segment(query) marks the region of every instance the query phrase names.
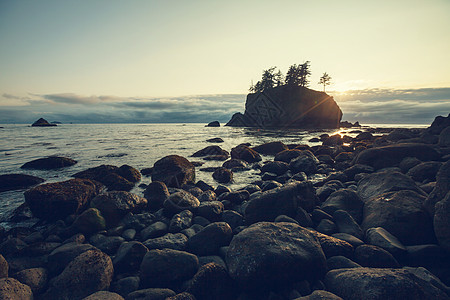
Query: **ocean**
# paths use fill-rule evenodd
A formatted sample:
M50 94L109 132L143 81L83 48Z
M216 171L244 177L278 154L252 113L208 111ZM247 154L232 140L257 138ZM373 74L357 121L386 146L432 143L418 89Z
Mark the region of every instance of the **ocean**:
M230 152L231 148L243 143L249 143L254 146L271 141L281 141L287 144L304 144L315 145L320 143L309 143L310 139L324 133L333 134L337 132L348 134L354 129L337 130L261 129L225 127L205 127L205 124L62 124L55 127L32 127L26 124L0 124L0 161L0 174L21 173L37 176L45 179L47 183L66 180L70 179L72 174L86 169L104 164L119 166L126 164L133 166L139 170L150 167L159 159L168 155L175 154L183 156L192 161L200 161L204 163L201 167L196 167L196 179L204 181L214 186L219 185L212 179L212 173L199 171L199 168L221 166L223 162L215 161L205 161L197 157L189 157L195 152L209 145L217 145ZM75 165L67 168L46 171L38 170L26 170L19 168L26 162L48 156L61 156L71 158L79 162ZM23 190L0 193L0 225L9 225L2 221L6 220L12 211L24 202ZM238 189L260 178L257 170L234 173L234 182L228 185L233 189ZM371 127L396 127L421 128L429 126L416 124L400 125L372 124ZM205 141L217 137L222 138L225 142L216 144ZM144 189L137 186L131 192L142 195ZM143 176L141 183L147 184L151 182L150 177ZM263 156L263 161L271 159Z

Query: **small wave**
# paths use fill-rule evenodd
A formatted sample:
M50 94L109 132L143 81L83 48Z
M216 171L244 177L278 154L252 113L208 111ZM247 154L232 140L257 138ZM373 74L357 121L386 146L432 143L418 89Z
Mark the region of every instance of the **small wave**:
M121 157L128 155L127 153L111 153L113 154L101 155L103 156L98 156L98 158L106 158Z

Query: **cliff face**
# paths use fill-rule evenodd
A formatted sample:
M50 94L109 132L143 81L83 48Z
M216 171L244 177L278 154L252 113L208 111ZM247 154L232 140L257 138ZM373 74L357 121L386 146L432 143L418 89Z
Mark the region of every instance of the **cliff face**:
M238 113L233 116L226 126L244 127L280 127L303 128L338 128L342 115L342 111L332 97L323 92L317 91L302 87L296 87L283 86L258 93L248 94L247 97L244 114Z

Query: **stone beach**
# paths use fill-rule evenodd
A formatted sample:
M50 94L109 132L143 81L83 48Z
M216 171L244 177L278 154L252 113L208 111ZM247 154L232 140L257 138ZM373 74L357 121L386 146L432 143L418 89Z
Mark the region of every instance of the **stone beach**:
M25 193L25 203L14 213L22 218L37 218L33 227L0 228L0 299L256 299L450 299L450 116L436 118L428 129L386 129L382 132L367 128L355 128L355 137L337 135L316 137L323 145L313 146L273 142L261 145L240 144L228 150L216 145L200 149L189 157L168 154L142 172L129 165L116 166L102 165L74 174L72 179L60 182L46 183L39 178L20 177L9 174L0 175L0 187L4 190L30 187ZM233 173L259 169L261 179L238 190L232 190L226 185L234 180ZM214 187L196 179L196 172L203 172L193 163L203 159L218 161L211 175L217 183ZM23 168L63 168L76 162L66 158L48 160L44 158ZM141 181L142 176L151 176L152 182L146 186L143 198L129 191ZM260 155L270 155L272 159L267 161Z

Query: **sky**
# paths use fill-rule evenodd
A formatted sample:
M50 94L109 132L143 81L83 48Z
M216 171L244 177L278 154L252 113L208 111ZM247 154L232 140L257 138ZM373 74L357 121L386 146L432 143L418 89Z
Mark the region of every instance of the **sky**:
M48 0L0 0L0 123L31 122L42 116L52 120L68 122L202 122L214 120L227 121L235 111L243 111L250 82L260 80L262 70L275 66L285 73L290 65L311 61L311 88L321 90L318 80L324 71L331 75L332 83L328 89L340 106L346 120L368 122L430 123L437 114L447 115L450 111L450 0L350 1L319 0L239 1L184 0L144 1L92 0L88 1Z

